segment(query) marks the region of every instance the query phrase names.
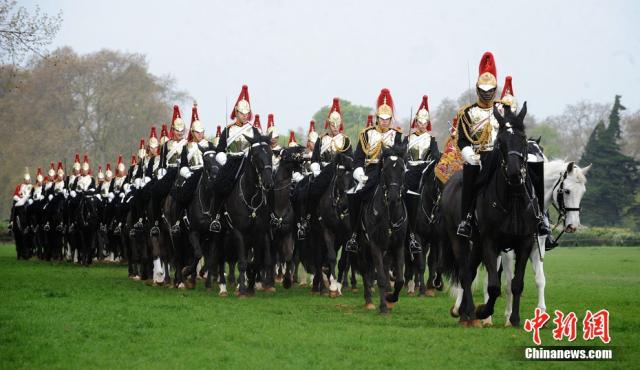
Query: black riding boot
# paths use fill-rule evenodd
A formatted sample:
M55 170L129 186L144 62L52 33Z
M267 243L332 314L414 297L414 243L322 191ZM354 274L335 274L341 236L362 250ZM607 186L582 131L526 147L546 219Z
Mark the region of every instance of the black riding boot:
M468 238L471 238L472 229L475 194L475 184L477 176L480 170L480 166L464 164L463 169L463 183L461 199L461 214L463 218L458 227L457 231L457 235Z
M407 213L409 224L409 242L408 244L410 253L417 253L423 250L419 242L415 237L417 218L417 211L419 207L420 197L419 195L406 192L404 197Z
M537 204L538 208L537 213L538 223L537 228L539 236L548 235L552 232L551 231L548 225L545 221L544 216L544 165L542 161L537 163L528 163L528 170L531 175L532 184L537 200Z
M352 230L352 235L345 245L345 250L348 252L357 253L358 251L357 236L361 226L360 218L361 204L361 198L359 193L355 193L353 194L348 194L349 206L351 228Z

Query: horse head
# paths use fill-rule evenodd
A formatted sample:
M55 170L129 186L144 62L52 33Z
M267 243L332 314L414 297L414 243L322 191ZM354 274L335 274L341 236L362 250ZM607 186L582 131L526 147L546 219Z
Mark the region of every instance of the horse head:
M565 232L574 233L580 225L580 202L586 191L586 176L592 165L581 168L573 162L569 162L562 176L552 194L553 201L557 206L560 212L565 214L564 221Z
M302 173L302 167L304 160L304 152L306 148L301 146L296 146L294 147L290 147L284 148L281 152L280 162L279 167L283 167L290 173L297 171Z
M215 159L216 153L211 150L203 153L203 174L201 179L205 182L205 188L208 192L212 190L219 171L221 166Z
M524 120L527 110L527 103L525 102L519 114L513 113L508 105L505 105L504 110L505 115L503 117L495 106L494 109L494 115L499 124L499 129L495 143L495 150L499 151L503 173L509 185L519 185L524 184L526 177L526 165L528 154L528 147L524 124Z
M394 203L401 200L402 194L404 190L404 180L405 164L404 159L406 151L406 145L402 144L398 144L390 148L384 148L382 152L381 163L381 172L380 181L384 191L385 201L389 203Z
M265 135L259 135L256 137L249 137L244 135L246 139L250 144L248 158L253 169L257 175L259 184L264 190L270 190L274 185L272 161L271 135L263 136Z

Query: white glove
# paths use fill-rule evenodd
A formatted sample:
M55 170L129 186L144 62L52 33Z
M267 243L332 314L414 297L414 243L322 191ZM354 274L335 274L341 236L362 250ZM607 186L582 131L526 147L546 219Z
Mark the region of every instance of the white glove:
M158 180L162 179L165 175L167 171L165 168L159 168L157 172L157 178Z
M100 194L96 194L95 196L97 198L95 199L102 200L102 198Z
M75 198L77 194L75 190L71 190L70 194L71 196L71 197Z
M226 165L227 157L226 153L222 152L221 152L217 154L216 154L215 158L218 163L222 166Z
M145 185L151 181L151 178L147 176L145 176L144 179L144 185Z
M51 194L49 194L48 199L50 202L53 198L53 195Z
M113 192L111 192L107 194L107 198L110 200L113 200L114 198L115 197Z
M20 197L16 195L14 195L13 200L17 202L20 200Z
M131 184L124 184L123 187L125 195L131 190Z
M117 195L121 198L124 198L125 194L122 192L121 192Z
M472 165L479 165L480 163L480 156L474 152L473 148L470 146L466 146L461 150L461 154L465 162Z
M29 205L33 204L33 199L28 199L28 203Z
M316 162L312 162L310 166L310 169L314 176L315 177L317 177L321 172L320 164Z
M180 176L185 177L183 178L188 179L192 174L192 173L188 167L182 167L179 172Z
M301 173L297 171L292 174L292 180L295 184L296 183L302 180L304 177Z
M364 173L364 171L362 167L359 167L355 169L353 173L353 178L360 183L365 183L368 179L368 178Z
M134 181L134 187L138 189L142 187L142 179L138 178L137 177Z

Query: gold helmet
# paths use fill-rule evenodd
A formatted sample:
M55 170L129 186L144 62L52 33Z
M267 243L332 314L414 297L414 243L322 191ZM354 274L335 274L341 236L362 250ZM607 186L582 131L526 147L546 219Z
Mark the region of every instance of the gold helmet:
M117 164L116 169L116 176L120 177L124 177L126 174L126 168L123 162L123 156L121 155L119 155Z
M232 120L236 118L236 112L244 114L248 114L248 120L252 120L250 101L248 90L248 85L243 85L233 110L231 114L231 118Z
M65 174L63 165L61 161L58 162L57 171L57 176L59 179L63 179Z
M193 133L202 133L205 131L203 125L199 119L199 117L197 109L197 104L195 101L192 108L191 126L190 127L189 138L192 139L193 137Z
M383 88L381 91L377 100L377 111L376 113L378 118L383 119L391 119L394 114L394 105L393 100L390 94L390 92L387 88Z
M54 162L50 162L50 168L48 172L48 176L52 181L55 176L56 174L55 168L55 164Z
M106 166L105 177L107 181L111 180L113 177L113 172L112 172L110 163L107 163Z
M288 142L288 147L298 147L299 145L296 140L294 131L290 131L290 134Z
M411 128L416 128L417 123L423 124L427 124L426 131L431 131L431 123L429 110L428 103L428 96L424 95L420 106L412 123Z
M40 168L37 169L36 179L36 183L42 183L44 181L44 177L42 173L42 169Z
M494 57L491 52L485 52L482 57L479 66L479 75L477 83L477 87L484 91L488 91L497 87L497 71Z
M501 100L500 100L503 105L507 105L511 107L512 112L517 112L517 102L512 85L512 76L506 76L505 83L502 90L501 96Z
M329 111L327 119L325 123L325 129L329 128L329 126L336 128L341 132L343 131L343 122L341 113L340 106L339 98L335 97L333 100L332 106Z
M266 134L271 136L271 138L277 138L279 135L275 127L274 120L274 116L273 114L269 114L268 117L268 121Z
M157 137L156 129L155 126L152 126L151 129L150 137L148 143L150 149L155 149L159 147L160 143Z
M102 170L102 166L99 166L98 168L97 179L100 181L104 181L105 177L105 175L103 171Z
M90 164L89 159L87 154L85 154L83 160L82 167L82 171L83 171L85 175L89 175L90 168Z
M76 152L73 166L73 170L75 171L79 171L81 170L81 166L79 153L77 153Z
M318 140L319 136L315 129L315 121L313 120L310 121L309 129L307 137L308 142L314 143Z
M184 121L182 120L178 105L174 105L173 109L172 128L173 131L177 131L179 132L184 131L185 127Z
M25 171L23 177L25 183L29 183L31 180L30 174L29 172L29 168L27 167L25 167Z
M138 152L138 156L140 159L141 160L145 158L146 154L145 144L145 140L144 139L140 139L140 144Z

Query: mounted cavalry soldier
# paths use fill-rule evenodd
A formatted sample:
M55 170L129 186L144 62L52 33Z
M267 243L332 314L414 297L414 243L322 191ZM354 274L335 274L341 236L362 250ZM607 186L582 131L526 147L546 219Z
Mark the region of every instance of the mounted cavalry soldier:
M53 192L54 181L56 177L56 173L55 164L56 163L52 162L50 164L50 169L48 170L47 177L45 180L44 195L47 196Z
M225 127L221 134L216 150L216 160L222 167L214 184L214 188L216 192L216 215L213 224L214 229L219 230L219 224L220 212L219 207L223 199L227 197L233 188L237 179L240 175L241 167L249 151L250 144L247 138L256 138L261 135L259 130L251 124L252 113L250 103L250 99L247 85L243 85L230 117L234 121Z
M357 243L357 237L360 227L360 210L362 200L368 198L379 182L379 163L383 148L391 148L402 143L402 133L400 129L392 127L395 109L389 90L385 88L381 90L377 100L376 119L375 126L365 128L360 132L358 144L355 149L354 158L354 168L353 177L357 183L356 187L350 191L349 198L351 224L353 232L351 238L346 244L345 249L351 252L356 252L358 248Z
M188 143L184 137L185 125L180 113L178 105L174 105L173 112L171 131L168 135L168 140L162 138L167 136L161 134L161 140L166 140L162 146L160 153L160 157L159 168L157 172L157 179L152 196L153 207L153 213L152 217L154 225L151 230L152 235L157 235L159 231L158 227L161 215L161 203L170 192L178 174L180 163L180 158L183 148ZM171 226L174 232L179 231L179 224Z
M214 145L205 138L205 132L203 124L199 119L197 108L197 104L194 103L192 110L192 115L190 128L188 136L188 142L183 148L180 157L180 168L179 172L180 176L176 182L176 198L178 206L177 211L178 218L177 225L185 209L189 203L196 189L199 180L202 174L204 162L204 153L215 151Z
M80 157L78 153L75 153L74 163L72 167L72 172L66 179L66 187L68 190L70 194L72 192L70 191L75 191L74 183L75 185L76 178L80 176L81 167L82 167L80 160Z
M80 176L76 177L74 181L73 189L78 193L92 192L96 190L96 185L95 180L91 174L90 164L89 160L88 155L84 154L83 163L81 169Z
M458 227L457 234L467 238L471 237L476 191L476 180L483 164L488 158L492 150L500 126L493 113L494 107L500 110L504 109L500 101L494 101L497 85L497 72L493 53L485 52L480 62L479 69L479 75L476 86L478 98L476 103L464 107L457 113L458 125L458 146L461 150L461 154L464 161L463 170L463 182L461 208L463 218ZM541 234L548 234L548 229L541 218L537 230Z
M405 173L406 196L405 205L407 209L409 220L409 245L412 251L416 251L420 248L415 239L415 229L416 215L420 200L420 185L423 173L428 166L435 163L433 162L439 158L439 152L437 143L435 137L431 135L432 126L428 104L428 97L425 95L419 108L412 122L411 127L414 131L403 140L407 147L407 169Z
M344 122L341 112L339 98L334 98L325 123L325 134L315 141L314 147L311 158L309 169L311 173L306 199L306 215L300 220L298 233L301 238L306 237L306 231L310 217L316 210L318 201L329 185L335 173L334 160L339 153L347 156L353 159L353 151L349 137L343 134L344 128ZM310 136L315 132L315 124L310 127Z

